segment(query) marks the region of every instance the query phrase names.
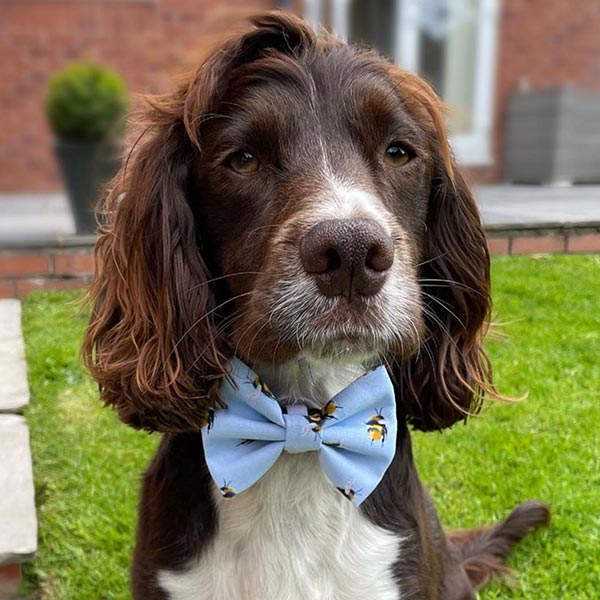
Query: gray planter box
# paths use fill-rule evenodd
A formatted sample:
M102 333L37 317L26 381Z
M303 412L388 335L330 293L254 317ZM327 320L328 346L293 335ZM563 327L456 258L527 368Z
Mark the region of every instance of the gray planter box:
M55 152L58 158L74 218L77 234L84 235L94 234L96 230L95 210L97 202L105 184L115 175L120 167L122 150L119 144L109 142L70 141L57 139L55 143Z
M600 93L582 92L574 88L566 86L542 91L516 93L510 98L508 106L504 169L505 179L515 183L600 183Z

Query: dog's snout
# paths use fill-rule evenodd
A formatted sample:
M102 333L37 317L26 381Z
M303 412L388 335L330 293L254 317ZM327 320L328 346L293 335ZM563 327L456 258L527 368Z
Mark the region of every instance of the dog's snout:
M300 258L305 271L315 279L321 293L327 296L345 296L350 297L355 294L366 296L374 295L381 290L394 259L394 244L390 236L373 219L359 218L325 220L315 225L300 242Z

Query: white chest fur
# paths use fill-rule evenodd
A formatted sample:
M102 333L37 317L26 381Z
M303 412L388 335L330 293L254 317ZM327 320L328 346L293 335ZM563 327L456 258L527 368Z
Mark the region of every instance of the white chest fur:
M362 600L369 598L384 600L398 600L400 596L390 568L398 558L401 540L397 536L370 523L357 508L332 486L319 468L317 454L309 453L298 455L283 455L272 469L252 488L232 499L226 501L215 488L219 519L218 533L210 547L183 572L160 572L159 583L172 600Z

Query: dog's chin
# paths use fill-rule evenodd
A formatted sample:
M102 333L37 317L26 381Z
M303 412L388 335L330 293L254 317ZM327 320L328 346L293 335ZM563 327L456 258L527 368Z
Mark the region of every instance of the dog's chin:
M282 310L277 310L276 305L256 306L242 314L240 322L233 327L232 341L238 353L249 360L275 365L298 359L322 360L333 363L373 364L387 356L405 359L416 351L423 330L419 303L385 303L378 299L358 296L350 300L345 298L327 299L319 297L311 301L301 300L301 311L293 300ZM243 332L238 338L236 332ZM267 320L261 315L269 315Z

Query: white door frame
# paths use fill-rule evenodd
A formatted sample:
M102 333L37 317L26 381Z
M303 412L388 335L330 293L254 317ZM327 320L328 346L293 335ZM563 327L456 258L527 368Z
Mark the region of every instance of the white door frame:
M475 66L472 131L452 136L452 145L458 160L471 166L483 166L493 164L492 145L494 106L499 0L480 0L477 18L477 45ZM395 61L405 68L415 72L419 71L419 0L396 0L396 18ZM348 36L349 15L348 11L350 0L330 0L333 31L341 38L346 40ZM326 0L304 0L305 17L315 28L319 25Z

